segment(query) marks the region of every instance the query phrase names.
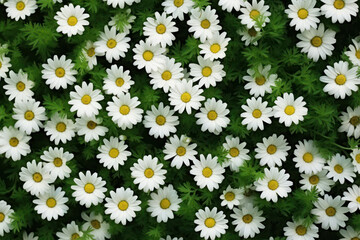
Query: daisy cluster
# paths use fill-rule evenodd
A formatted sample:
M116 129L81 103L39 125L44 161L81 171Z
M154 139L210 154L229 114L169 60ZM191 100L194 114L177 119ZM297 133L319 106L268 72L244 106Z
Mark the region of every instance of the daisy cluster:
M56 239L63 240L86 239L152 239L161 240L206 239L237 239L241 238L302 240L323 239L360 239L360 92L360 36L356 36L360 22L358 14L359 4L357 0L292 0L285 3L279 0L107 0L100 1L62 0L0 0L0 167L4 170L0 182L0 236L6 239Z

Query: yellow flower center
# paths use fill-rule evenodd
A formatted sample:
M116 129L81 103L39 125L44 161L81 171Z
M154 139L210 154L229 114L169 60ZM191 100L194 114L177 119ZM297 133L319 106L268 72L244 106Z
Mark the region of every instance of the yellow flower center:
M247 214L243 216L242 219L244 223L248 224L252 222L253 220L253 216L249 214Z
M339 175L340 174L343 172L343 167L340 165L338 164L334 166L335 173L336 171Z
M91 97L90 96L86 94L87 95L85 95L81 98L81 102L86 105L88 105L91 101Z
M24 118L29 121L31 121L35 116L33 112L29 110L30 111L26 111L24 115Z
M57 167L61 167L63 164L63 162L61 158L56 157L55 159L54 157L53 164Z
M2 62L0 60L0 70L2 66Z
M174 2L173 2L176 7L181 7L183 5L184 1L185 0L174 0Z
M153 59L154 55L151 51L148 50L144 52L143 55L143 59L147 61L151 61Z
M208 167L205 167L202 171L203 176L207 178L211 177L212 175L212 169Z
M328 216L334 216L336 213L336 209L333 207L328 207L325 211Z
M322 38L318 36L316 36L312 38L311 41L312 46L316 47L320 47L322 44Z
M168 209L169 208L171 204L169 200L166 198L165 198L161 200L160 203L160 207L163 209Z
M147 168L146 170L145 168L144 175L146 178L152 178L154 174L154 172L151 168Z
M360 240L360 238L356 237L352 237L354 238L351 238L351 240Z
M228 201L233 201L235 197L235 194L232 192L227 192L225 195L225 199Z
M18 11L22 11L25 7L25 3L22 1L20 1L16 3L16 8Z
M130 110L130 107L126 105L122 105L119 110L119 111L122 115L126 115L129 114Z
M119 202L118 207L121 211L123 211L127 210L129 205L127 201L123 200Z
M205 77L209 77L212 73L212 69L209 67L207 66L203 68L202 71L202 75Z
M351 116L350 122L349 120L350 124L352 124L353 126L357 126L360 122L360 117L358 116L353 116L352 118Z
M184 156L186 153L186 148L182 146L179 146L176 151L177 155L180 156Z
M57 202L56 201L54 198L48 198L46 202L46 205L50 208L51 208L55 207Z
M93 57L95 54L95 48L92 47L87 50L87 54L89 57Z
M258 76L260 77L256 77L255 80L256 84L260 86L264 85L266 81L265 77L263 76Z
M19 141L16 137L12 137L9 141L10 146L12 147L16 147L19 143Z
M23 82L19 81L16 85L17 90L21 92L24 91L25 87L25 84Z
M156 32L159 34L164 34L166 31L166 26L163 24L159 24L156 28Z
M346 81L346 76L342 75L344 74L339 74L336 78L335 80L336 84L340 85L344 85L345 84L347 80Z
M275 190L279 187L279 183L275 180L270 180L268 183L268 188L271 190Z
M218 115L217 114L214 110L212 110L208 112L207 116L209 120L215 120L216 119Z
M68 25L73 26L75 26L77 24L78 20L75 16L70 16L72 17L69 17L67 21Z
M360 154L357 154L355 157L356 162L359 163L360 163Z
M221 47L218 43L213 44L211 45L210 50L212 53L218 53L220 51Z
M118 157L119 153L119 150L116 148L112 148L111 150L110 148L109 155L111 158L115 158Z
M156 117L156 123L161 126L165 124L166 122L166 118L162 115L160 115Z
M251 37L255 37L257 34L257 32L253 26L252 28L248 29L248 33Z
M72 233L71 240L75 240L81 237L79 235L78 233L74 233L73 235Z
M307 163L309 163L313 161L313 155L310 153L308 152L303 155L303 160Z
M284 111L287 115L293 115L295 113L295 109L294 106L290 105L286 106L286 107Z
M101 225L99 221L97 220L92 220L91 222L91 226L95 229L100 229Z
M342 0L335 0L333 5L334 5L335 8L339 10L343 9L345 5L345 2Z
M209 20L205 19L201 21L201 27L205 29L208 29L209 28L211 24Z
M96 128L97 125L98 124L93 121L89 121L87 124L87 127L92 130L95 128Z
M206 227L211 228L215 226L216 222L214 218L207 218L204 223Z
M86 184L85 184L84 188L85 192L89 194L94 192L95 188L95 187L92 183L88 183Z
M356 199L356 201L360 203L360 197L359 195Z
M0 223L4 221L5 217L5 216L1 211L0 213Z
M115 48L117 44L116 40L112 39L109 39L107 42L107 47L111 49Z
M318 184L319 180L319 177L316 175L312 175L309 179L310 184L314 185Z
M277 147L274 145L272 144L268 146L267 149L267 153L271 155L275 153L277 151Z
M298 14L297 12L299 18L302 19L306 19L308 16L308 11L306 9L302 8L298 10Z
M295 230L298 235L302 236L306 234L307 232L306 226L305 228L303 225L300 225L296 227L296 230Z
M234 147L233 147L231 149L230 147L229 153L231 157L236 157L239 155L239 151L238 148Z
M33 174L33 180L38 183L39 182L43 181L41 180L43 179L41 174L37 172Z
M188 103L191 99L191 95L187 92L186 92L181 95L181 99L184 103Z
M63 122L59 122L58 124L57 122L56 129L58 132L64 132L66 129L66 124Z
M115 84L119 87L121 87L124 83L124 79L122 78L117 78L115 82Z
M59 78L60 78L64 77L65 73L65 72L64 68L60 67L58 67L55 71L55 75Z
M355 56L359 59L360 59L360 50L358 50L355 52ZM1 69L1 65L0 67Z
M255 20L260 16L260 12L257 10L252 10L250 13L250 18L254 20Z
M258 109L255 109L252 113L253 117L256 118L260 118L262 116L262 112Z
M167 81L171 79L172 77L172 73L171 72L167 70L168 71L164 71L161 76L163 80Z

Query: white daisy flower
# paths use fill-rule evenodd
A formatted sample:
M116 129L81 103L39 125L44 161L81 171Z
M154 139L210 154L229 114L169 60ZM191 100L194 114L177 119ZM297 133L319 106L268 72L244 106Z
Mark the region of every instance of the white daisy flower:
M352 163L354 166L354 170L355 172L360 173L360 149L358 148L354 149L353 149L352 153L350 155L352 159ZM0 144L1 146L1 142Z
M192 161L196 160L197 151L195 149L197 145L196 143L190 144L191 140L192 139L184 135L180 135L180 139L176 134L168 139L168 142L165 143L165 148L163 151L165 155L163 160L170 160L171 158L171 167L175 167L179 170L181 168L183 164L187 166L191 165L190 164L190 160Z
M85 46L82 50L81 52L86 61L87 61L89 69L92 70L97 64L97 54L95 51L95 46L93 42L91 41L87 41Z
M230 38L226 38L227 33L225 32L219 34L219 32L214 32L212 38L208 38L205 42L199 45L200 50L200 54L204 54L204 59L209 59L212 61L215 59L221 59L225 58L226 54L225 53L227 50L227 46L231 39Z
M345 231L345 229L340 229L340 234L341 234L343 238L339 239L342 240L356 240L357 238L360 239L360 231L358 230L354 230L351 226L347 226Z
M210 210L207 206L204 211L201 209L196 212L196 218L193 222L197 225L195 229L195 233L200 231L200 237L202 238L214 240L221 237L221 235L226 233L226 229L228 229L228 221L225 217L227 216L222 212L224 211L218 211L216 207Z
M7 204L8 203L3 200L0 200L0 236L4 236L5 233L9 233L13 228L11 224L12 224L13 220L11 217L15 210L11 209L11 206Z
M323 170L321 171L316 173L308 174L301 174L302 179L300 180L300 184L302 184L301 189L303 190L307 190L311 191L312 187L316 187L316 190L320 193L318 194L323 195L331 190L331 187L335 182L326 176L328 171L327 170Z
M316 4L316 0L292 0L291 3L293 3L288 5L288 9L285 10L285 12L288 16L289 19L291 19L290 26L293 27L295 26L295 30L297 31L301 31L302 32L306 30L310 30L311 27L317 29L317 24L321 21L317 18L321 15L320 12L320 8L316 8L315 6Z
M201 188L203 188L207 187L211 193L214 189L218 189L224 178L223 174L224 174L225 170L218 162L218 156L212 157L211 153L210 155L209 153L206 157L202 154L200 154L200 160L193 160L193 164L191 167L190 174L194 175L194 181L195 179L197 185Z
M273 116L273 112L272 114L273 109L270 107L266 107L268 106L268 102L266 101L262 102L262 98L260 97L256 99L257 98L253 97L250 100L249 97L246 101L248 105L242 105L241 107L245 112L241 113L240 117L244 118L241 123L244 125L246 125L248 130L256 131L259 127L260 130L264 130L264 122L269 124L273 121L269 118Z
M35 13L35 11L38 7L35 0L9 0L4 3L4 5L6 8L7 16L12 19L16 19L14 20L17 21L21 18L23 20L28 16L29 16L34 13Z
M220 61L213 61L209 59L204 59L203 57L199 56L198 57L198 63L200 64L192 64L194 63L189 64L190 70L190 75L194 77L191 79L195 82L199 81L199 87L205 86L205 88L209 88L211 86L215 87L217 83L217 82L221 82L224 76L225 78L226 74L227 73L223 70L224 66L222 65Z
M134 2L137 3L138 3L142 0L102 0L108 3L106 4L109 5L110 7L110 4L113 8L120 7L118 8L123 9L125 6L125 4L129 6L131 6Z
M176 19L177 18L181 21L185 20L184 19L184 14L188 14L193 7L194 6L194 2L191 0L164 0L161 5L164 7L164 11L168 14L172 14L172 17Z
M210 99L207 99L205 103L204 102L204 107L200 108L200 112L196 113L194 117L198 118L196 122L197 125L201 125L201 131L205 132L207 130L212 133L219 135L222 131L224 127L225 129L230 122L230 118L226 117L230 112L227 108L227 104L225 103L221 100L216 101L215 97Z
M174 115L175 111L171 110L169 106L165 106L162 102L158 105L157 109L153 104L151 107L151 111L149 110L146 111L146 115L144 117L143 123L145 128L150 128L149 133L150 136L154 136L156 138L162 138L170 136L171 133L175 133L176 131L176 127L179 123L179 117Z
M14 113L11 117L16 120L15 127L22 131L23 131L27 134L31 134L31 133L40 131L40 128L43 128L43 123L41 122L47 120L47 118L45 114L45 108L40 106L40 102L33 99L27 99L29 100L15 102L14 104L14 108L13 109Z
M284 135L276 136L278 135L274 134L273 135L267 138L264 137L262 143L258 143L256 144L257 148L255 150L256 153L255 158L260 159L260 165L262 166L266 165L270 167L270 168L273 167L277 166L281 167L282 165L282 161L286 161L286 157L288 156L288 152L291 148L288 144L287 140L285 139Z
M184 79L181 81L175 82L173 86L172 86L170 90L169 97L170 105L172 105L173 106L175 111L177 111L181 114L182 113L186 110L187 114L191 114L192 110L192 109L197 110L201 107L201 101L205 101L205 97L201 95L204 91L199 87L201 86L195 85L193 87L193 82L192 80L188 81Z
M294 151L295 158L294 156L293 160L296 164L295 167L298 168L300 173L310 174L312 173L316 173L320 172L323 168L325 163L325 159L322 158L320 154L313 141L314 140L303 140L303 142L299 141L297 145L295 146L296 148Z
M244 190L240 188L232 188L229 184L228 187L224 190L220 196L221 201L222 199L221 206L226 206L230 209L233 209L235 205L236 206L239 206L243 197Z
M356 139L360 137L360 106L357 107L353 109L352 108L348 106L346 110L346 112L341 112L342 115L340 117L341 121L341 125L338 130L338 132L346 132L348 137L354 136Z
M239 10L243 13L237 17L240 19L242 24L247 26L246 27L249 29L253 27L257 30L264 28L266 24L270 22L270 18L271 14L268 10L269 6L265 4L264 0L260 0L259 2L256 0L252 0L252 3L246 2L244 3L244 7Z
M343 207L345 201L341 200L340 196L333 197L327 194L325 194L324 198L319 198L314 204L315 208L311 210L311 214L314 214L316 217L315 223L320 224L321 222L321 227L326 230L331 229L332 231L339 230L339 227L345 227L345 221L349 220L345 214L350 210L346 207Z
M0 54L0 80L1 78L5 78L7 77L7 73L9 70L9 68L13 65L10 62L10 58L6 57L5 54Z
M82 82L82 86L76 85L75 87L75 91L71 91L70 94L70 99L72 99L68 102L71 106L70 110L71 112L75 112L76 111L78 117L90 117L98 114L100 109L102 109L102 107L98 102L103 101L104 97L101 93L101 91L97 89L93 89L93 84L91 83L87 84L86 82Z
M348 187L346 192L344 192L344 197L343 195L342 200L349 201L348 207L350 212L352 213L358 211L356 210L360 210L360 187L356 185L351 186L353 187Z
M40 238L36 236L35 237L34 232L32 232L28 234L25 232L24 233L23 231L22 240L37 240Z
M143 109L139 108L140 102L137 97L131 98L130 93L122 93L117 97L113 96L112 99L113 101L107 103L106 111L108 111L108 115L113 118L112 119L123 131L127 128L131 129L135 125L139 123L142 119Z
M74 178L75 185L71 185L71 189L75 191L71 194L80 205L85 205L86 208L88 208L92 205L96 206L100 203L102 203L105 197L104 193L108 190L104 187L106 183L95 171L92 175L90 171L86 171L86 175L82 172L79 173L79 178Z
M31 136L27 136L23 131L18 130L18 129L11 126L9 127L3 127L0 132L0 154L4 154L5 152L5 157L7 158L11 158L13 161L17 161L21 159L21 156L25 156L31 152L31 151L30 147L28 143L31 138Z
M156 217L158 223L159 222L167 222L169 218L170 219L174 219L174 212L178 211L180 207L180 205L179 205L182 201L178 196L177 192L173 187L171 184L165 187L157 189L157 193L153 192L150 196L151 198L152 199L148 200L148 205L147 212L151 213L151 217Z
M343 99L347 96L352 96L352 91L356 92L358 89L358 84L360 84L360 80L357 76L357 67L349 68L348 62L341 61L334 63L334 67L328 65L324 72L327 76L321 76L319 81L326 83L326 84L322 90L330 95L334 95L336 99L340 98Z
M147 41L145 42L142 40L133 48L133 52L136 54L133 56L134 60L133 64L139 69L145 68L146 72L149 73L156 71L162 67L165 63L165 58L163 54L165 53L165 49L160 47L159 45L152 45Z
M39 214L40 214L42 219L46 219L47 221L51 221L52 219L56 220L60 217L64 216L67 212L69 208L65 203L68 202L68 198L63 196L65 196L65 192L64 191L63 192L61 187L55 188L53 185L49 190L38 196L38 199L33 200L33 203L36 205L34 209Z
M210 39L213 38L213 34L221 30L222 28L219 24L218 16L215 9L211 9L211 7L207 6L204 11L203 9L197 8L191 10L190 18L191 19L186 22L190 26L189 31L190 33L194 32L194 38L198 39L202 42L206 42L206 39Z
M250 90L250 94L255 96L256 97L262 96L262 97L267 93L272 93L272 87L276 85L275 82L278 78L277 74L270 74L271 66L272 65L267 65L263 67L263 66L261 63L256 70L252 69L248 69L247 71L248 75L243 77L243 79L247 82L244 87L244 89L249 90Z
M137 212L141 210L140 206L141 202L135 194L134 196L134 191L129 188L124 189L123 187L117 189L114 191L110 191L110 198L106 197L105 209L106 207L105 214L110 215L110 219L114 220L117 225L121 222L122 225L126 225L127 222L131 222L135 217Z
M183 71L184 70L181 66L181 63L176 63L174 58L163 57L164 62L159 67L156 71L152 71L149 75L151 77L150 84L154 85L153 86L153 89L157 89L162 88L165 93L168 93L170 88L171 87L177 82L181 80L184 76Z
M294 183L288 180L290 176L290 175L286 173L284 169L279 170L279 169L275 167L271 167L270 169L266 168L264 169L265 175L263 179L259 179L253 183L255 184L256 190L257 191L261 192L260 198L269 201L277 202L278 200L278 196L282 198L286 197L289 195L287 194L291 192L291 187Z
M109 26L105 26L104 28L104 32L101 32L99 37L97 41L94 43L95 49L95 53L99 56L106 56L106 60L110 63L114 60L118 60L121 58L119 57L124 58L126 53L130 47L129 43L130 39L125 33L117 33L116 27L111 27L109 30Z
M350 22L351 20L351 16L352 16L356 17L358 12L358 8L357 0L320 0L324 3L321 7L321 11L323 15L327 18L331 18L332 22L334 23L338 22L340 23L344 23L345 21Z
M240 11L240 6L244 6L244 4L246 0L219 0L218 3L218 5L222 7L222 10L229 12L233 11L231 10Z
M110 140L104 139L104 144L99 147L98 150L100 153L96 156L99 160L100 163L105 167L109 169L113 168L116 171L118 171L120 165L122 166L131 154L131 152L126 150L129 146L125 144L125 141L122 141L121 138L114 137L110 137Z
M50 120L45 123L44 130L45 131L47 136L50 136L50 141L52 141L57 145L58 145L60 141L65 144L67 141L71 141L72 139L75 135L75 126L74 122L70 119L67 118L66 115L62 117L57 111L55 114L51 116L51 120Z
M291 222L290 221L286 222L287 226L283 228L284 234L284 236L286 236L288 240L314 240L318 238L319 236L318 232L318 228L315 224L311 224L307 226L304 224L304 220L295 220Z
M95 212L91 212L90 215L85 214L87 213L82 212L81 215L82 219L86 222L82 225L82 230L85 231L90 228L92 230L90 234L97 240L103 240L112 238L110 232L109 234L110 224L103 220L103 216L100 214L96 214Z
M90 24L89 23L86 19L90 17L90 15L86 13L84 13L85 9L78 5L74 6L71 2L69 5L65 5L59 9L61 11L57 11L55 16L54 17L55 20L57 20L57 24L59 25L56 30L58 32L65 34L69 37L73 36L74 35L82 35L85 30L84 26L88 26Z
M262 217L263 211L259 210L258 207L254 206L250 203L244 205L241 209L235 208L234 209L234 214L229 215L235 219L232 223L235 227L235 231L238 232L238 233L240 237L249 238L253 238L256 234L260 233L260 229L264 229L265 227L262 223L265 219L266 218Z
M54 59L48 58L47 60L47 64L42 64L43 69L44 68L41 72L42 72L42 78L46 80L45 84L49 85L50 89L54 89L58 90L60 88L67 89L68 84L69 85L73 85L76 81L75 75L79 72L73 69L75 64L74 63L73 64L71 59L66 59L66 55L62 55L59 59L57 55L56 55L52 58Z
M258 44L258 40L261 38L262 34L262 33L259 29L258 31L253 27L249 29L246 28L244 29L241 28L237 30L237 35L238 33L241 37L241 41L245 42L245 46L249 46L251 44L255 46L259 45Z
M148 17L144 23L143 32L143 36L147 37L147 41L152 45L156 45L160 44L164 49L167 46L172 46L172 43L175 39L174 32L178 32L179 29L175 26L175 22L171 21L174 19L170 16L167 16L165 12L164 11L161 15L159 12L155 12L155 18Z
M67 162L71 161L74 157L74 154L70 153L66 151L64 153L64 149L55 147L56 148L49 147L48 151L46 151L46 149L40 157L43 161L45 161L44 165L44 169L48 172L55 178L58 178L62 180L66 178L70 177L71 169L67 166Z
M43 166L42 162L37 163L34 159L32 162L27 162L26 167L22 167L20 173L19 172L20 180L24 182L23 187L24 189L32 195L38 196L39 194L43 194L49 191L50 187L50 183L54 182L55 178L51 175L49 173Z
M360 66L360 42L359 42L354 39L352 40L353 44L354 45L349 45L349 51L346 51L345 54L346 55L348 56L350 61L353 65ZM1 75L1 70L0 72L0 77Z
M2 87L6 90L5 94L9 96L8 97L9 101L15 100L15 102L18 101L24 101L32 98L34 94L32 90L30 89L34 86L34 82L28 79L28 74L23 72L21 68L17 74L13 71L9 71L9 77L4 79L6 83L7 84ZM0 66L0 70L2 68L1 64Z
M279 122L284 124L286 127L290 127L293 123L297 125L299 122L304 120L304 116L306 116L309 110L305 107L306 103L303 97L301 96L295 99L294 94L292 93L284 93L282 97L278 96L274 103L276 104L273 108L274 117L279 118Z
M128 93L130 88L135 82L131 80L130 71L128 70L124 71L124 70L123 66L118 67L118 66L114 64L110 68L106 69L107 75L107 76L104 80L103 90L104 90L106 94L110 94L119 96L122 93Z
M246 142L240 142L240 141L239 137L226 136L225 139L226 143L223 143L223 147L228 153L226 156L227 160L224 161L222 165L224 167L230 166L231 171L239 172L239 167L243 165L244 161L246 161L250 160L250 156L248 155L249 151L246 147Z
M329 171L327 175L327 177L333 179L336 183L337 181L344 185L345 180L347 180L352 183L354 180L353 178L357 176L354 172L354 167L351 162L351 159L337 153L337 154L332 157L330 161L326 161L328 165L323 168Z
M167 170L163 169L163 164L158 162L158 158L156 157L153 158L151 155L146 155L142 159L138 159L138 161L130 168L131 172L131 177L134 178L134 184L138 184L139 190L143 190L144 192L148 192L158 188L165 183L164 181L166 177L165 176Z
M61 232L57 232L56 235L58 238L58 240L62 240L77 239L83 236L83 232L79 230L79 226L74 222L76 221L72 221L71 223L66 225L66 227L62 228L62 230Z
M94 115L93 117L89 117L77 118L76 121L75 125L77 130L77 134L80 136L84 135L85 141L86 142L90 142L88 141L94 140L98 141L99 140L99 136L105 136L106 132L108 132L108 128L100 125L102 123L102 119L100 118L96 118Z
M310 30L306 30L301 33L296 35L300 42L297 43L296 46L301 49L301 53L307 53L307 57L312 60L316 62L319 60L319 57L324 60L325 60L327 56L331 56L334 49L335 49L333 45L336 41L335 36L335 31L329 29L325 30L325 26L321 23L317 28L310 28Z
M178 238L176 237L172 238L169 234L168 236L167 234L166 239L162 238L159 239L162 240L183 240L183 238L182 237ZM178 1L184 1L182 0L175 0ZM170 0L172 1L174 0Z

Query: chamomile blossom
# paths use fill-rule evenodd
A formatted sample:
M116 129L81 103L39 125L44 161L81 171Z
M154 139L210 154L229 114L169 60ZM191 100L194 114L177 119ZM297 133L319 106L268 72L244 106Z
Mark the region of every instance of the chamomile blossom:
M352 39L353 45L349 45L349 50L345 52L345 56L346 54L349 58L349 59L353 65L360 66L360 42L354 39ZM1 77L1 73L0 71L0 75Z
M282 97L280 96L279 95L275 101L275 105L273 108L274 117L279 118L279 122L284 124L286 127L290 127L292 123L293 124L299 124L299 122L304 120L304 116L306 116L309 110L305 107L306 103L303 97L301 96L295 99L294 94L292 93L284 93Z
M114 64L110 68L106 69L107 75L104 79L103 90L104 90L106 94L110 94L119 96L122 93L127 93L132 85L135 83L131 78L129 70L124 70L123 66L118 67L118 66Z
M94 43L95 49L95 53L96 53L100 56L104 56L105 54L106 59L110 64L114 60L118 60L121 58L119 57L124 58L126 53L130 47L129 43L127 42L130 42L130 38L124 33L117 33L116 27L112 26L109 30L109 26L105 26L104 28L104 32L101 32L99 37L97 41Z
M49 149L44 151L42 156L41 154L40 159L44 160L45 161L44 166L45 170L50 173L53 177L58 178L62 180L69 177L71 172L71 169L66 164L74 158L74 154L73 154L63 150L65 149L54 147L56 148L49 147Z
M169 235L167 235L166 238L160 238L160 240L183 240L183 238L181 237L179 238L175 237L173 238Z
M220 196L221 201L222 199L221 206L226 206L230 209L233 209L235 205L236 206L239 206L243 197L243 189L239 188L232 188L229 184L228 187L224 190Z
M54 115L52 115L50 120L45 123L44 130L46 133L46 135L50 137L50 141L52 141L57 145L61 142L65 144L67 142L72 140L72 139L75 135L75 125L73 121L65 116L61 116L57 111Z
M194 4L195 3L191 0L164 0L161 5L164 7L164 11L168 14L170 15L171 14L173 18L177 18L181 21L185 20L184 19L184 15L189 13L192 8L193 8Z
M270 169L266 168L264 169L265 175L263 179L258 179L254 184L256 188L256 192L257 191L261 192L260 198L269 201L277 202L279 197L283 198L288 196L288 193L292 192L291 191L291 187L293 184L293 182L288 180L290 176L288 173L286 173L284 169L279 170L279 169L275 167L271 167Z
M163 160L171 160L171 162L170 166L179 169L181 168L184 163L185 167L190 165L190 161L192 161L196 160L197 151L195 149L197 145L196 143L190 144L191 139L185 135L181 135L180 138L176 135L174 135L167 140L169 141L165 143L165 148L163 151L165 155Z
M244 5L245 0L219 0L218 3L218 5L222 7L222 10L229 12L233 11L231 10L240 11L240 7Z
M199 87L205 86L205 88L209 88L211 86L215 87L217 83L217 82L221 82L223 78L226 74L224 70L223 71L224 66L222 65L220 61L213 61L209 59L204 59L203 57L199 56L198 57L198 64L194 64L194 63L189 64L190 70L190 74L193 78L192 80L195 82L199 81L198 83Z
M63 227L61 232L57 232L56 235L58 238L58 240L62 240L77 239L83 236L83 232L79 229L79 226L74 222L76 221L72 221L72 222L66 225L66 227Z
M5 154L5 158L10 158L14 161L16 161L20 160L22 156L24 156L28 155L31 151L30 147L28 143L31 138L31 136L27 136L23 131L18 130L18 129L11 126L9 127L3 127L0 132L0 154Z
M271 14L268 10L269 10L269 6L265 4L264 0L260 0L258 3L258 0L252 0L252 2L245 2L243 7L240 9L241 13L238 18L240 19L242 24L247 26L246 27L249 29L253 27L258 30L264 27L265 27L266 24L270 22L270 18Z
M10 71L9 74L9 78L4 79L6 83L7 84L2 87L6 90L5 94L9 96L8 97L9 101L15 100L15 102L18 101L24 101L32 98L34 94L34 92L30 89L34 87L34 82L28 79L28 74L23 72L20 68L18 73L13 72L15 71ZM2 67L1 65L0 70Z
M84 26L85 26L89 25L89 21L85 20L91 16L85 12L85 9L78 5L74 6L71 2L69 5L65 5L59 9L61 10L57 12L56 12L54 19L57 20L57 24L59 25L56 30L58 32L65 34L69 37L73 36L74 35L82 35L85 30Z
M217 156L213 157L210 153L206 157L202 154L200 154L200 160L197 160L197 159L193 161L193 165L191 167L190 174L194 175L194 181L195 179L197 185L201 188L203 188L207 187L211 193L214 189L218 189L221 183L224 179L223 172L224 174L225 170L218 162L218 158Z
M360 210L360 187L356 185L352 185L352 187L348 187L346 192L344 192L344 196L341 199L349 202L348 205L349 211L352 213L358 211L356 210Z
M80 214L82 218L85 222L81 227L83 231L85 231L90 228L92 231L91 230L91 235L97 240L101 240L110 239L111 235L109 231L110 227L110 224L105 221L104 220L102 215L100 214L96 214L95 212L91 212L90 215L89 215L84 212Z
M350 226L347 226L346 229L340 229L340 231L339 231L343 238L339 239L342 240L356 240L356 238L359 238L360 240L360 231L358 230L353 230L355 229Z
M248 154L250 151L246 148L246 142L241 142L239 138L240 137L226 136L225 139L226 143L223 143L223 147L228 153L226 156L227 159L223 162L222 166L225 167L230 166L231 171L239 172L239 167L243 165L245 160L246 161L250 160L250 156Z
M307 174L320 172L322 170L325 163L325 159L322 158L320 154L313 141L314 140L303 140L303 142L299 141L297 145L296 144L294 152L295 158L294 156L293 161L297 164L294 166L298 168L300 173L304 173Z
M356 173L360 173L360 150L359 148L355 148L350 155L352 159L352 163L354 167L354 170Z
M245 46L249 46L250 44L256 46L258 45L258 41L261 37L262 36L262 32L259 30L257 30L253 27L249 29L245 28L246 29L241 28L236 31L241 37L241 41L245 42Z
M336 183L337 181L344 185L345 180L350 181L348 182L353 182L354 180L353 178L357 176L354 172L354 167L351 162L351 159L337 153L337 154L332 157L330 161L327 161L327 166L323 167L329 171L327 175L327 177L333 179Z
M339 227L345 227L345 222L349 219L345 214L350 210L346 207L343 206L345 202L343 199L342 201L340 196L333 197L327 194L325 194L324 198L319 198L314 204L315 208L311 210L311 214L316 216L315 224L320 224L323 229L327 230L330 228L332 231L339 230Z
M22 240L37 240L40 238L37 236L35 236L34 232L30 232L28 235L27 232L24 231L22 236Z
M133 52L136 54L133 56L134 60L133 64L139 69L145 68L146 73L150 73L159 69L165 64L165 58L163 54L165 53L165 49L160 47L159 45L150 45L150 44L147 40L145 43L142 39L133 49Z
M200 44L199 47L201 49L200 52L204 57L204 59L209 59L212 61L216 59L221 59L225 58L227 49L227 46L231 39L226 37L227 33L225 32L221 33L217 32L213 33L213 34L212 38L207 39L205 42Z
M5 233L9 233L13 228L11 224L12 224L13 220L11 217L15 210L11 209L11 206L7 204L8 203L3 200L0 200L0 236L4 236Z
M307 226L304 222L305 221L301 219L299 220L295 220L286 222L287 226L283 228L284 232L284 234L287 238L287 240L314 240L318 238L319 236L318 232L318 228L315 224L311 224Z
M344 23L345 21L350 22L352 16L356 17L358 12L358 8L357 0L320 0L324 3L321 7L321 11L323 15L327 18L331 18L332 22L334 23L338 22L340 23Z
M245 112L241 113L240 117L244 118L241 123L246 126L248 130L256 131L257 129L264 130L264 123L271 124L272 120L271 122L270 116L271 118L273 114L273 111L271 107L268 107L268 102L266 101L263 102L261 97L257 98L253 97L250 100L249 97L246 101L247 105L242 105L241 107Z
M0 80L1 78L5 78L7 77L7 73L9 70L9 68L13 65L10 62L10 58L6 57L5 54L0 54Z
M40 214L42 219L46 219L47 221L51 221L52 219L56 220L60 217L64 216L70 208L65 204L69 201L67 197L65 197L65 192L61 190L63 189L60 187L56 188L56 190L54 186L50 186L52 187L47 191L42 194L39 195L37 199L33 200L33 203L36 205L34 209L39 214Z
M17 21L21 18L23 20L34 13L38 7L35 0L9 0L4 3L4 5L6 8L7 16L12 19L16 19L14 20Z
M165 183L164 181L166 177L165 176L167 170L163 169L163 164L158 162L158 158L150 155L146 155L142 159L138 159L138 161L130 168L131 172L131 177L134 178L134 184L138 184L139 190L143 190L144 192L148 192L158 188Z
M91 41L87 41L85 46L82 50L82 54L87 62L88 62L88 66L91 71L97 64L97 55L98 55L95 51L95 46L93 42Z
M86 82L82 82L82 86L75 86L75 91L71 91L70 94L70 101L68 102L71 106L70 111L72 112L76 112L78 117L90 117L98 114L100 109L103 107L98 103L104 99L104 97L101 93L101 91L97 89L92 89L94 88L92 83L87 84Z
M320 12L320 8L316 8L315 6L316 4L316 0L292 0L291 3L293 3L288 5L288 9L285 10L285 12L291 20L290 25L291 27L295 26L295 30L303 32L303 31L308 30L312 27L316 29L317 25L321 21L317 18L321 15Z
M104 136L108 130L108 128L104 126L101 126L102 120L101 118L96 118L94 115L93 117L89 117L77 118L76 121L75 125L77 130L77 133L80 137L84 135L85 141L86 142L88 142L94 140L98 141L100 136Z
M42 73L42 78L46 80L45 84L49 85L50 89L55 89L57 90L61 88L66 89L68 85L73 85L76 81L76 77L74 76L78 73L74 68L75 64L71 62L73 61L70 59L66 59L66 55L62 55L60 58L56 55L52 58L54 59L49 58L47 59L47 63L43 64L42 63L43 70L41 71Z
M354 136L355 138L359 138L360 136L360 106L357 107L353 109L352 108L348 106L346 110L346 112L341 112L340 121L341 119L341 125L338 129L338 132L346 132L348 137Z
M227 216L222 212L224 211L218 211L216 207L215 207L210 210L207 206L204 211L202 208L195 213L196 218L193 222L197 225L194 232L200 232L200 237L203 238L208 239L215 240L215 238L220 238L221 235L225 233L228 228L227 222L229 221L225 218Z
M134 2L137 3L141 1L142 0L102 0L105 1L110 7L110 5L114 8L120 7L118 8L123 9L125 6L125 4L129 6L131 6Z
M257 68L256 70L252 69L248 69L247 71L247 75L242 78L247 82L244 87L244 89L249 90L250 90L250 94L256 96L254 97L259 97L259 96L263 97L266 93L272 93L272 87L276 85L275 82L278 78L277 74L270 74L271 66L272 65L268 65L264 66L261 63Z
M296 35L300 41L295 45L300 48L302 53L307 53L307 57L315 62L319 61L319 57L324 60L329 56L331 56L334 49L335 49L333 45L336 41L335 36L336 32L330 29L325 30L325 26L322 22L317 28L312 28Z
M328 65L324 71L325 75L320 77L320 81L326 84L322 90L330 95L334 95L334 98L338 99L339 98L343 99L347 96L352 96L352 91L356 92L358 89L358 85L360 84L360 80L357 76L357 67L349 68L348 62L341 61L334 63L334 67Z
M75 185L71 185L71 189L75 191L71 194L80 205L85 205L86 208L88 208L92 205L96 206L100 203L102 203L105 197L104 193L107 189L104 187L106 183L95 171L92 175L90 171L86 171L86 173L80 172L79 174L79 178L74 178Z
M195 116L197 119L196 123L197 125L201 125L201 131L205 132L207 130L212 133L219 135L221 133L224 127L225 129L230 122L230 120L227 116L230 112L227 108L227 104L225 103L221 100L216 101L215 97L210 99L207 99L203 107L200 108L200 112L196 113Z
M299 181L302 186L301 187L302 190L307 190L311 191L312 187L316 187L316 189L319 193L320 195L324 195L325 193L330 191L332 186L335 182L331 179L330 179L326 176L328 171L327 170L323 170L321 171L316 173L308 174L301 174L302 179Z

